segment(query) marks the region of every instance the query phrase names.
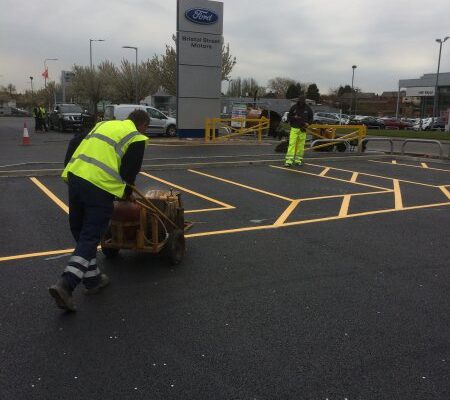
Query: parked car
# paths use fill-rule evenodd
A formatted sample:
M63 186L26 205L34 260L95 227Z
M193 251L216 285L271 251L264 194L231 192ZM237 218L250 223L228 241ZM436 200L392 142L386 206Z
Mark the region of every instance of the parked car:
M314 123L321 124L339 125L346 124L348 123L348 119L342 118L344 117L339 118L339 114L322 112L317 112L315 113L314 114Z
M351 125L363 125L367 126L368 129L385 129L385 124L380 120L376 118L368 116L364 116L364 117L353 118L349 123Z
M423 130L427 131L428 130L444 130L445 128L445 123L443 118L438 117L434 118L434 124L433 122L433 118L429 117L431 118L425 118L423 119L413 126L413 130L418 131Z
M12 107L11 108L11 115L16 116L20 116L27 117L31 116L31 113L28 111L20 108Z
M147 133L150 134L164 134L171 137L176 136L177 132L176 127L176 119L168 116L155 108L145 105L123 104L118 105L109 105L105 107L104 120L125 120L131 112L138 109L146 111L149 115L150 119L150 124Z
M382 120L385 125L386 129L397 129L401 130L408 129L412 129L412 124L409 122L400 120L393 118L382 118Z
M70 129L74 131L82 128L83 112L83 110L81 106L77 104L56 104L54 110L50 112L49 117L49 128L52 130L57 130L61 132Z

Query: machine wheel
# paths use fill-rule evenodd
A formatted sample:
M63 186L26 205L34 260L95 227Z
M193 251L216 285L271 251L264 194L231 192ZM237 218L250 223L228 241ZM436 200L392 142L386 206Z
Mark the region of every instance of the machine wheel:
M174 125L170 125L167 129L166 131L166 135L170 137L175 137L177 133L176 128Z
M106 258L112 258L116 257L119 253L120 250L116 248L101 247L102 251Z
M164 255L168 258L170 265L178 265L182 260L184 256L185 252L185 241L184 232L180 229L176 229L169 234L169 238L164 248Z

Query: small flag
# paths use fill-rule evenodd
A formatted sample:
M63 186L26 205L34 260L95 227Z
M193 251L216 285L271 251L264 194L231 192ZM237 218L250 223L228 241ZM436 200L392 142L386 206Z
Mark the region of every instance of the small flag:
M44 72L43 71L42 76L46 79L48 79L48 68L46 68Z

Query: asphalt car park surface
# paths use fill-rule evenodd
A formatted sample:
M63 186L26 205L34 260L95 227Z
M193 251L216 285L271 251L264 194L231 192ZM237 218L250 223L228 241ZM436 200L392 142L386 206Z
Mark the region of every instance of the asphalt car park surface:
M305 167L286 169L275 152L272 163L268 158L274 146L152 146L146 154L145 166L136 183L141 190L168 188L181 191L187 218L195 224L187 234L187 253L182 265L171 269L163 257L127 252L112 260L98 255L99 264L113 281L100 295L88 297L76 290L77 314L63 314L54 305L46 290L62 271L74 244L67 225L67 190L55 171L39 174L48 165L26 164L26 172L1 177L0 284L0 398L11 399L346 399L446 399L450 397L448 378L450 348L448 339L449 311L450 164L443 162L383 156L355 157L327 155L308 157ZM61 146L38 156L57 163L66 150ZM236 165L218 164L215 156L231 156ZM22 147L10 149L8 156L19 158ZM160 159L172 159L155 163L156 151ZM17 171L16 165L1 170ZM173 164L186 163L173 169Z

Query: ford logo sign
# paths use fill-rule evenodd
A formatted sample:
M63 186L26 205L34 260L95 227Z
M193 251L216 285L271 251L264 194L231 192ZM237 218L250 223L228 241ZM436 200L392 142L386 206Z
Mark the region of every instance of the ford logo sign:
M210 10L203 8L193 8L185 11L185 17L190 21L197 24L208 25L216 23L218 20L218 15L214 12Z

